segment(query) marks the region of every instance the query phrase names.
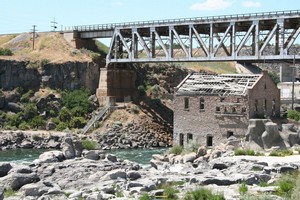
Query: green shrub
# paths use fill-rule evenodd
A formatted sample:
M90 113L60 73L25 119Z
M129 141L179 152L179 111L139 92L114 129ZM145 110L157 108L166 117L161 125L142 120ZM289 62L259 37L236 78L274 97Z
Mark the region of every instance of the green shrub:
M299 121L300 117L300 112L299 112L295 110L288 110L287 115L288 118L291 119L298 121Z
M92 52L90 53L90 57L91 57L93 62L97 62L101 60L101 55L99 53Z
M295 173L287 173L282 175L278 180L276 184L278 187L276 191L278 195L288 198L290 198L292 194L292 192L296 184L297 180L298 178L299 180L299 173L297 172L293 172Z
M56 130L61 131L62 131L68 128L68 124L64 122L59 122L56 127Z
M73 118L72 118L69 124L70 128L83 128L86 124L87 123L85 119L82 117L75 117Z
M173 146L169 151L170 154L180 155L183 151L184 150L183 146L177 145Z
M72 117L71 113L68 108L65 107L61 109L59 113L59 117L58 115L60 121L65 122L70 121L71 117Z
M36 105L33 103L29 103L24 107L23 112L23 116L25 120L28 120L33 118L38 115L38 111Z
M190 191L185 194L184 199L185 200L225 200L224 196L220 194L212 194L212 192L210 190L206 189L199 189L191 191Z
M244 194L247 193L248 189L248 186L247 186L245 181L242 181L241 185L239 187L239 192L240 194Z
M65 92L63 95L63 106L64 106L70 110L71 110L77 107L81 109L81 116L85 115L84 114L92 112L92 105L90 101L88 99L90 95L90 92L86 89L78 89L80 90L75 90L71 92ZM74 109L77 110L78 112L78 109Z
M43 66L49 63L51 61L47 59L42 59L41 62L41 66Z
M22 95L20 101L25 103L29 102L31 96L32 97L34 95L34 91L32 90L30 90L28 91Z
M146 87L145 89L144 85L139 85L137 89L138 90L138 94L141 96L144 96L146 93Z
M83 140L81 141L83 148L88 150L92 150L96 149L97 145L97 142L95 141L93 141L85 139L86 140Z
M143 193L139 198L139 200L153 200L154 198L155 197L151 196L147 193Z
M199 143L195 142L197 141L191 141L191 139L185 148L186 151L189 152L197 152L198 148L200 147Z
M30 125L28 124L26 124L28 123L24 121L20 123L18 127L19 129L24 130L29 130L30 129Z
M131 108L131 112L135 114L139 114L140 110L140 109L137 105L133 105Z
M44 127L46 123L42 116L36 116L32 118L29 123L31 128L44 128Z
M13 54L11 50L6 48L0 48L0 56L12 56Z
M178 193L180 192L172 187L168 186L164 188L163 194L164 198L169 199L178 199L178 197L176 193Z

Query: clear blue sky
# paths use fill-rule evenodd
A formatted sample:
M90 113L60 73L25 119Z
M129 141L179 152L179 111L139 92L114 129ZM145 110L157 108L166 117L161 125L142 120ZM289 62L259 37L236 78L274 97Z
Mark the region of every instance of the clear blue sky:
M215 16L227 14L237 14L289 10L300 10L300 0L1 0L0 25L0 34L25 32L29 32L33 25L37 25L38 31L51 31L51 22L54 18L58 23L59 30L63 27L78 25L97 24L124 22L151 20L211 16Z

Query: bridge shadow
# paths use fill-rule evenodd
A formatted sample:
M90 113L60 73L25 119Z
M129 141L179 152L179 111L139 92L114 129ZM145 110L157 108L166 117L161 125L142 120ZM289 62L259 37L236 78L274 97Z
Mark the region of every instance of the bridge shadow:
M142 111L150 117L151 117L154 123L157 123L163 126L163 128L166 132L173 133L173 110L171 109L167 106L159 99L153 99L147 96L145 96L137 102L137 103L141 110Z

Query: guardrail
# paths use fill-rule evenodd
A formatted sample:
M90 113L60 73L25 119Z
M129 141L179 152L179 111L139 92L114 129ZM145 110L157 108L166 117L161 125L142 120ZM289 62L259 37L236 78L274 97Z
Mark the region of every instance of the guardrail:
M68 31L87 31L108 30L112 30L116 28L117 27L121 27L123 28L135 26L155 25L168 24L180 23L189 22L193 22L197 21L198 22L205 21L226 20L230 20L244 18L248 18L250 17L255 18L264 17L268 16L269 17L281 15L296 15L296 14L300 15L300 10L291 10L287 11L275 11L271 12L251 13L244 14L224 15L216 16L202 17L188 18L170 19L158 20L142 21L132 22L116 23L104 24L88 25L74 26Z

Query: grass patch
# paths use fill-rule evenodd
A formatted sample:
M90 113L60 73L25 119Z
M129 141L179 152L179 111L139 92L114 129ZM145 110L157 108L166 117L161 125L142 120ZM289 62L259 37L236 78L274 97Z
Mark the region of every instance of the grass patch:
M179 191L170 186L166 186L164 189L163 195L165 199L178 199L178 197L176 193L179 193Z
M5 190L4 193L4 197L6 198L14 196L16 196L17 191L15 191L11 188L9 188Z
M286 149L284 150L279 150L270 152L269 156L273 156L282 157L286 156L293 155L293 151L291 150Z
M212 192L210 190L206 189L199 189L191 191L190 191L185 194L184 200L223 200L225 199L223 195L219 194L212 194Z
M248 149L243 149L237 148L239 149L235 149L234 154L235 152L235 156L244 155L255 156L259 156L263 155L263 154L259 152L255 152L254 150Z
M97 145L97 143L98 142L89 140L85 139L87 140L82 140L82 144L83 148L88 150L92 150L96 149Z
M11 50L7 48L0 48L0 56L12 56L13 54Z
M147 193L143 193L139 198L139 200L152 200L155 198Z
M239 193L242 195L248 192L248 186L247 186L245 181L242 181L240 186L239 187Z

